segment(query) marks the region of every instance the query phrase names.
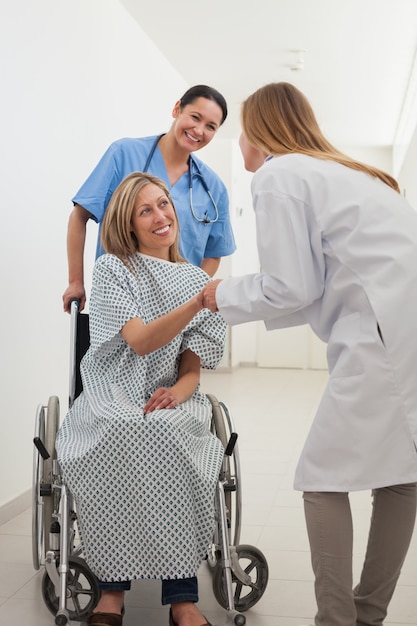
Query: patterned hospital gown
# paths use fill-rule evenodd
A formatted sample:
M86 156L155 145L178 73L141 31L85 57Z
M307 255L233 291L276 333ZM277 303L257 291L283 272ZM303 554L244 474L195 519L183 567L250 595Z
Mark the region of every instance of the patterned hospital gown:
M135 255L131 271L115 256L106 254L98 259L94 269L90 308L90 325L91 343L81 365L84 390L70 409L57 435L57 451L64 478L76 500L84 557L96 576L105 582L148 578L168 579L194 576L207 551L214 524L214 492L224 452L219 440L210 433L211 406L206 396L197 389L190 399L174 409L158 410L144 416L143 406L158 387L171 387L176 381L180 353L188 348L200 357L202 367L215 369L223 353L226 326L221 316L203 308L183 331L167 345L145 356L138 356L123 339L119 331L130 318L139 317L146 323L172 310L198 293L209 278L201 269L188 263L172 263L140 254Z

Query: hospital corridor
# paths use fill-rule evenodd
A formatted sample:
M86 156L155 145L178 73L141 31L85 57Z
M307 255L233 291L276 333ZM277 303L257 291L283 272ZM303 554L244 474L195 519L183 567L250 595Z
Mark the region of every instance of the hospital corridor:
M327 373L321 370L277 369L242 367L231 371L203 372L202 389L225 403L229 409L239 436L238 443L241 468L242 506L243 519L240 543L255 546L265 554L269 568L269 581L265 592L256 605L245 613L247 626L299 626L313 623L315 608L313 581L301 494L292 489L293 474L301 448L327 379ZM0 527L0 626L12 626L25 623L31 626L54 626L54 619L43 601L41 591L43 569L35 571L32 564L31 513L29 509ZM167 626L169 609L160 605L160 583L153 581L135 582L127 596L124 626ZM384 626L417 625L417 538L415 534ZM351 494L354 523L354 580L356 584L363 557L371 506L369 491ZM211 572L205 562L199 572L200 606L203 613L214 626L224 624L225 612L218 604L213 593Z

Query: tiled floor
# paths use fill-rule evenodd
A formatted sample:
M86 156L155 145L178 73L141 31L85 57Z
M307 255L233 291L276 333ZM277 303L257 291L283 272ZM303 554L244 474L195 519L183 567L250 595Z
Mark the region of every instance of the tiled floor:
M204 373L202 383L204 391L214 394L229 406L239 437L243 502L243 525L240 543L254 545L263 551L269 564L270 578L264 596L246 615L248 626L295 626L312 622L315 605L307 539L303 515L301 494L292 490L292 480L295 464L313 414L326 381L326 373L295 370L276 370L243 368L230 373ZM43 572L33 571L31 552L31 512L27 511L0 528L0 626L27 624L31 626L53 626L54 619L45 606L41 596L41 580ZM391 605L386 625L417 625L417 540L415 535L397 590ZM163 626L168 624L167 608L160 608L159 583L136 583L128 596L124 626ZM370 493L351 494L355 526L355 571L357 575L363 555L370 509ZM211 575L205 563L200 570L200 605L207 618L217 624L225 624L225 613L216 602L212 590Z

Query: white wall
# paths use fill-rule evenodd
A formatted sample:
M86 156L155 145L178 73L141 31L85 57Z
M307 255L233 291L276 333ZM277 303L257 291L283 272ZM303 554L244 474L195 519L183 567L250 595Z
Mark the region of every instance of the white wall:
M250 190L252 175L244 169L242 156L238 144L238 140L231 141L218 138L198 153L202 158L221 175L229 191L230 207L230 215L235 237L237 249L233 255L223 258L216 277L221 278L259 271L255 232L255 221ZM229 328L228 333L227 355L229 359L224 358L221 365L236 366L240 364L254 364L256 360L257 343L256 324L252 323Z
M170 127L172 106L189 86L161 55L118 0L74 0L66 3L53 0L2 2L0 22L0 54L2 70L2 93L0 158L2 187L0 244L2 309L0 326L2 427L0 463L0 507L25 493L32 483L32 439L36 406L55 394L59 396L65 413L68 393L69 316L62 312L61 296L66 286L66 261L65 242L67 219L72 206L70 200L110 142L116 138L162 132ZM96 237L96 227L92 224L92 239ZM93 263L93 249L91 245L91 267Z
M232 178L233 167L232 166L232 152L233 146L230 140L221 138L221 129L218 137L207 146L198 152L198 157L202 159L220 175L226 186L229 193L230 209L232 226L234 227L233 201ZM229 327L227 331L225 348L223 357L218 367L224 369L229 369L232 364L232 346L231 339L233 330ZM216 278L226 278L232 274L232 266L234 255L222 258L219 268L216 273Z
M237 140L233 146L232 158L233 166L231 213L233 217L234 231L237 245L237 249L232 258L232 275L252 274L259 272L259 263L256 242L256 231L255 216L252 205L252 198L250 189L252 174L244 169L243 160ZM257 323L245 323L231 328L231 337L232 353L231 358L233 367L242 364L255 364L257 360Z

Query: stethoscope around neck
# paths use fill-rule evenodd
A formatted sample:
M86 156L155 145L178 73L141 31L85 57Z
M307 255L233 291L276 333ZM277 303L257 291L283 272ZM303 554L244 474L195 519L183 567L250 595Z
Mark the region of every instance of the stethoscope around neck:
M218 221L219 217L218 207L197 163L190 153L188 161L189 194L191 212L194 219L198 222L206 224L214 223ZM193 175L198 176L205 191L209 197L215 212L214 219L210 219L208 216L208 211L205 211L204 217L198 217L195 212L193 204ZM152 159L159 141L165 134L161 134L155 139L148 156L144 167L142 171L147 172Z

